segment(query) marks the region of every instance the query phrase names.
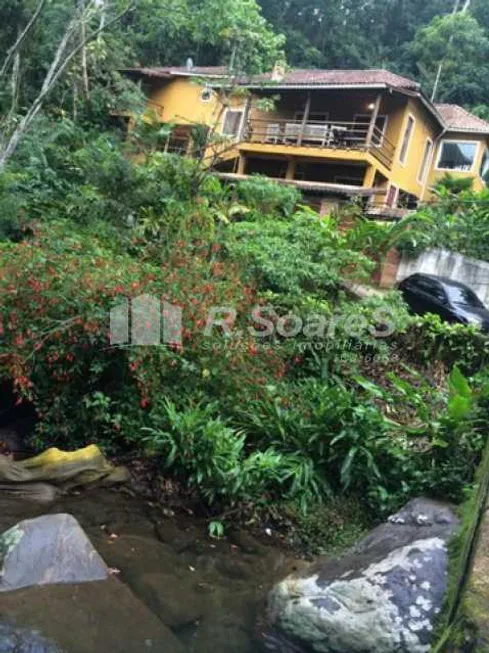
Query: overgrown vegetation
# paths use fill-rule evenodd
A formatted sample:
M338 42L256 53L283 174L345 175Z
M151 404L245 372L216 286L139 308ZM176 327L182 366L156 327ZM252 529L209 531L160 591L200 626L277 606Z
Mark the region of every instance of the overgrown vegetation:
M0 39L8 58L0 76L1 152L0 199L0 378L12 382L18 403L31 402L38 417L32 445L74 447L97 441L111 456L123 453L154 457L163 473L178 479L208 508L212 533L220 536L225 515L295 520L311 542L327 525L329 512L315 509L322 503L345 506L345 514L381 517L420 493L461 502L471 484L483 447L487 406L484 373L489 351L486 339L475 328L445 325L433 317L412 318L396 292L358 303L345 290L345 281L368 280L383 253L396 244L415 252L434 243L485 259L487 195L445 185L438 204L394 228L362 220L357 207L348 208L355 226L347 232L339 229L337 216L320 217L302 203L297 191L257 177L234 186L224 185L197 161L161 152L169 127L140 121L127 137L122 117L141 104L141 91L116 72L127 65L183 64L189 54L200 64L224 64L235 72L267 70L283 58L284 40L263 17L257 2L178 2L175 6L155 0L139 2L137 8L121 0L68 4L64 2L0 2ZM287 49L292 63L363 65L388 55L395 68L420 66L429 84L435 72L426 64L438 59L439 38L453 22L463 46L449 54L444 67L454 76L470 54L480 74L476 85L460 94L464 102L485 103L486 34L474 17L440 17L413 1L402 5L424 10L398 13L396 1L380 12L376 4L291 3L274 17L279 32L284 26L279 15L289 20ZM114 344L110 337L110 310L137 307L140 297L152 296L150 313L130 318L133 333L142 338L171 305L182 310L181 336L160 345ZM42 9L22 47L7 50L37 7ZM53 59L64 65L48 93L42 90ZM31 120L10 151L8 144L26 116ZM351 25L368 25L368 45ZM345 542L365 524L344 527ZM266 16L274 15L274 2L261 2ZM474 3L478 22L487 24L479 3ZM324 44L325 24L332 39ZM448 14L442 1L437 11Z
M277 513L278 504L304 515L319 503L352 496L378 518L421 493L461 502L472 480L484 443L485 393L468 379L487 363L487 341L476 329L446 325L431 317L413 319L396 293L358 303L341 290L344 280L367 278L375 266L364 243L388 247L400 228L372 227L359 218L351 231L342 233L334 217L322 218L302 205L296 192L258 178L232 188L204 174L196 196L194 179L203 174L197 162L155 152L138 165L124 154L124 146L113 134L92 136L67 120L56 130L26 142L4 177L0 198L4 219L0 258L0 373L12 381L20 401L32 401L39 417L33 442L39 449L54 444L69 448L96 441L110 453L132 452L157 458L162 470L183 482L210 507L215 531L222 513ZM162 346L113 346L110 342L110 308L145 294L182 308L182 340ZM154 312L132 326L144 331Z
M460 183L468 180L450 180L448 184L446 179L438 190L438 199L434 204L425 206L417 212L415 217L411 219L410 229L399 244L400 248L413 257L430 248L444 248L467 256L489 262L489 248L488 244L489 224L489 192L485 190L478 193L464 187Z

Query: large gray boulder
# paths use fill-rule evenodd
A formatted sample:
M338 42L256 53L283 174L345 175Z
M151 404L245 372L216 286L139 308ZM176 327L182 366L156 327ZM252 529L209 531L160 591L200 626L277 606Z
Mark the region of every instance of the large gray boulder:
M35 632L25 629L20 629L5 623L0 623L0 653L60 653L60 649L57 646L45 639Z
M0 593L28 587L61 583L79 583L104 580L108 578L108 569L75 518L67 514L45 515L36 519L23 521L0 536Z
M267 649L283 653L428 653L436 619L442 608L447 578L447 544L459 523L448 505L425 499L415 499L363 539L355 549L338 561L320 559L302 574L289 577L275 587L270 595L266 623L262 633Z

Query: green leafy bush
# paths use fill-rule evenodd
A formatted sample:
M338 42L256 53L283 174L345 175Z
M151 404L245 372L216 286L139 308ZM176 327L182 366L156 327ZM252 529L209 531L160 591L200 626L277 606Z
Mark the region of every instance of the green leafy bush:
M256 212L260 215L265 215L276 214L279 216L287 217L291 216L300 201L301 197L300 192L295 188L291 186L286 186L272 181L268 178L257 175L236 185L236 191L240 201Z
M489 233L489 191L486 189L480 192L465 190L459 192L442 190L436 202L422 208L410 219L409 228L405 229L398 241L398 246L400 250L413 257L430 248L444 248L467 256L485 261L489 261L488 237Z
M453 365L457 364L468 374L474 373L489 364L489 341L487 337L478 327L473 325L451 324L443 321L439 316L432 314L421 316L412 316L405 328L399 331L395 338L399 348L403 351L406 358L424 365L430 365L435 361L450 369Z
M244 336L238 349L227 348L217 331L213 337L206 337L204 330L211 306L239 306L246 316L254 302L253 288L241 283L236 268L207 260L207 247L201 255L194 249L176 251L173 259L161 266L133 258L112 242L113 231L102 223L83 229L64 221L39 227L31 238L18 243L7 242L0 244L0 289L3 299L0 309L0 377L12 380L20 397L33 402L40 418L37 433L39 446L56 443L73 446L93 441L108 445L137 445L139 427L145 423L148 409L165 388L166 393L179 395L181 386L188 392L204 391L214 396L238 393L243 382L251 388L259 387L264 377L270 379L282 374L283 362L274 350L262 357L257 356L252 337ZM109 313L113 305L145 293L185 307L182 347L109 347Z
M355 377L347 384L338 378L320 382L310 379L295 385L284 384L270 389L264 397L248 403L246 409L238 410L238 422L260 447L266 441L278 451L307 454L335 491L361 493L376 514L390 512L412 497L424 493L459 501L463 498L465 489L471 482L479 460L484 440L480 432L480 416L486 414L483 406L478 404L478 394L473 392L459 371L455 369L451 377L449 393L434 388L418 374L410 373L409 381L392 374L388 376L385 388L363 377Z
M322 497L324 486L323 480L317 473L311 460L301 454L284 454L271 447L246 453L246 435L227 426L218 415L219 408L218 404L198 404L178 410L174 403L167 400L153 412L156 421L168 425L159 428L153 427L144 429L147 434L145 441L151 453L162 455L166 466L182 478L210 504L218 504L226 506L244 503L256 505L266 505L275 497L297 500L305 511L311 502Z
M487 397L455 370L447 383L447 375L456 362L465 375L476 374L487 363L488 341L473 328L445 324L433 317L412 318L396 292L358 302L342 289L345 280L366 277L375 264L361 250L372 256L376 249L389 247L398 232L361 221L351 233L341 233L334 218L322 218L306 207L297 208L296 191L255 179L233 191L192 161L155 152L138 165L127 160L116 140L99 134L90 139L75 126L64 122L49 140L25 152L1 180L0 203L6 213L5 240L0 243L0 378L12 381L19 401L31 401L38 415L35 443L39 448L54 444L71 447L95 441L111 452L152 450L167 470L187 483L215 512L228 507L271 507L283 500L303 511L332 496L359 497L377 515L393 510L411 497L424 493L459 501L472 481L483 441L481 423L488 413ZM111 307L146 293L183 307L183 344L166 347L111 347L108 338ZM273 304L275 325L289 314L335 321L331 334L301 332L290 338L276 332L263 341L249 330L252 310ZM204 334L211 307L236 308L236 320L230 333L217 327ZM346 347L355 354L350 361L342 357Z
M276 215L250 216L245 220L232 224L226 236L226 247L232 259L243 261L250 276L255 279L261 289L292 298L297 302L299 296L306 293L310 296L322 294L337 290L343 277L360 277L374 266L366 256L349 248L337 229L335 222L330 219L319 219L318 215L305 207L285 220L278 219Z

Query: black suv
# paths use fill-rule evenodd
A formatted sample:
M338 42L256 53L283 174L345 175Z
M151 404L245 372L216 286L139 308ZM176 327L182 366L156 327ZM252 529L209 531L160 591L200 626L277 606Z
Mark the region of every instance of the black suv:
M485 332L489 332L489 312L474 292L468 287L462 283L446 278L428 274L417 273L408 277L398 284L398 288L402 293L404 299L413 313L420 314L431 313L439 315L444 320L457 323L478 325Z

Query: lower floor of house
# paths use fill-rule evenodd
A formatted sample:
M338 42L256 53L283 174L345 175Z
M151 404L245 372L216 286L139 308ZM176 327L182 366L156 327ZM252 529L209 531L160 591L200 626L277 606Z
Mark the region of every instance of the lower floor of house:
M419 199L390 182L388 178L367 161L298 159L250 154L241 154L237 157L220 163L217 168L224 178L246 178L253 175L262 175L299 188L304 194L305 200L317 207L323 206L323 211L328 211L342 203L354 200L360 202L373 216L399 218L417 207Z

